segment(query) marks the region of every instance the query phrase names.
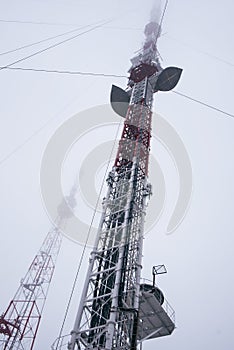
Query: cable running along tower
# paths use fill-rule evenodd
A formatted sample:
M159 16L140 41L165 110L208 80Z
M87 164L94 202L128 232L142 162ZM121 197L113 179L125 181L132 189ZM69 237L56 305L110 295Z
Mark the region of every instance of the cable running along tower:
M161 31L160 20L153 20L145 26L145 40L142 50L131 60L132 65L129 71L129 79L126 91L112 85L111 102L114 111L125 118L122 134L114 165L107 179L108 189L94 247L91 256L80 304L68 347L69 350L81 350L85 349L96 350L109 350L113 349L134 350L145 340L171 334L174 329L174 311L165 300L162 292L152 283L141 283L142 254L144 230L144 224L147 202L151 194L151 186L147 180L151 132L152 106L154 93L158 91L168 91L175 87L180 77L182 70L176 67L162 68L159 62L159 56L156 44ZM153 268L154 274L160 273L161 266Z
M56 226L49 231L41 247L32 262L26 274L20 283L20 285L14 297L10 302L8 307L4 313L0 316L0 350L32 350L34 346L42 314L46 300L49 288L53 275L58 254L61 246L62 238L62 233L58 228L65 226L70 214L67 210L63 202L58 207L58 217L56 221ZM75 200L76 184L71 189L70 195L65 198L70 207L74 208L76 204Z

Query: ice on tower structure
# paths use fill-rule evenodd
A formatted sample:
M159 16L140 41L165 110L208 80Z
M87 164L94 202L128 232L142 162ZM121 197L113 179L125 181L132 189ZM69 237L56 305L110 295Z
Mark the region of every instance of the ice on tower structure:
M140 53L131 59L132 65L130 71L137 66L143 63L144 64L148 64L157 68L157 71L161 71L162 69L161 65L160 65L158 53L157 48L157 41L160 36L161 32L160 18L161 10L160 4L156 5L158 6L154 6L151 12L151 17L150 21L146 26L144 32L146 38L142 49Z
M141 283L142 256L145 218L148 199L151 194L151 187L148 181L148 168L151 133L153 94L158 91L169 91L176 85L180 77L182 70L175 67L162 68L159 62L157 46L157 40L161 31L159 21L152 20L145 27L145 41L141 52L131 60L132 65L129 71L129 78L126 91L113 85L111 93L111 104L116 113L124 117L123 130L113 168L107 179L108 189L94 247L91 254L88 270L74 327L72 331L68 349L88 350L135 350L145 340L171 334L174 329L174 312L166 301L163 294L154 283ZM160 273L158 269L154 269L154 274Z

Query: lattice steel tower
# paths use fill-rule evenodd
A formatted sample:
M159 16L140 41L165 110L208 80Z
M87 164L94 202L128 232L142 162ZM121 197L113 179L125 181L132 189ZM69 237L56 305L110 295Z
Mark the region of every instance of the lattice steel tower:
M161 30L159 21L151 21L145 28L145 43L140 53L131 60L132 65L129 71L129 79L128 86L125 91L115 86L112 87L111 98L112 107L117 113L125 118L122 134L114 165L107 179L108 190L104 203L104 207L98 231L95 245L92 251L85 283L75 323L68 346L70 350L79 349L108 350L115 349L134 350L143 340L170 334L174 329L173 311L166 302L162 293L154 284L141 284L142 255L145 217L148 198L151 194L151 186L147 181L150 144L153 94L158 91L169 91L177 84L182 70L175 67L161 68L156 44Z
M47 295L54 271L57 257L61 246L62 238L61 230L66 224L69 214L63 202L58 206L58 217L56 221L56 226L49 231L41 247L32 262L26 274L20 283L20 285L13 299L11 300L7 309L0 317L0 350L32 350L34 345ZM65 198L70 207L74 208L76 204L75 199L76 186L73 186L69 196Z

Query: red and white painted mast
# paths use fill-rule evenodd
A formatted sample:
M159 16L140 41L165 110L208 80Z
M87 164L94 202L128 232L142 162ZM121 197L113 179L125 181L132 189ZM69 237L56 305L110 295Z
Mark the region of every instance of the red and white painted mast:
M181 69L173 67L162 69L157 48L157 40L160 35L161 29L159 19L161 15L156 8L156 20L152 18L145 28L145 41L141 52L131 60L132 65L129 71L129 78L128 85L125 91L115 86L112 87L111 102L113 109L120 115L125 118L119 146L114 165L107 179L108 189L94 247L91 254L88 270L78 311L68 348L70 350L88 350L136 349L144 340L170 334L175 328L174 322L170 315L164 310L163 306L166 302L162 293L155 285L141 284L142 255L145 217L147 200L151 194L151 186L148 181L148 167L151 131L153 94L158 91L170 91L177 83L181 74Z
M67 208L62 202L58 208L58 218L54 226L48 233L41 247L32 262L26 274L20 283L20 285L14 297L10 302L8 307L4 313L0 316L0 350L32 350L34 346L44 307L53 275L58 254L61 246L62 238L61 230L66 224L69 214L65 209ZM74 208L76 204L75 199L76 186L73 186L69 196L64 198L71 208Z

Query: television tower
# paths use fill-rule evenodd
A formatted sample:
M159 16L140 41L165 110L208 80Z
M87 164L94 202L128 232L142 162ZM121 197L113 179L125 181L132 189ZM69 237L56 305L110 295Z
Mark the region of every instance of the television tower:
M0 316L0 350L32 350L34 345L42 314L55 267L56 260L61 246L62 238L62 234L60 230L65 226L69 215L63 202L58 207L58 216L54 227L48 233L41 247L32 262L26 274L20 283L20 285L14 297L10 302L8 307L4 313ZM71 208L74 208L76 204L75 199L76 186L74 185L71 190L69 196L65 197L64 201L68 203Z
M150 144L153 95L158 91L168 91L175 87L180 77L182 70L176 67L162 68L159 62L159 56L157 48L157 40L160 35L161 27L159 20L152 18L145 28L145 40L142 50L131 60L132 65L129 71L129 79L126 91L112 85L111 102L114 111L125 118L122 134L113 168L107 179L108 189L94 247L91 253L88 270L75 323L68 346L68 350L105 350L135 350L145 340L171 334L174 329L174 313L165 300L162 292L156 287L155 283L141 283L141 278L144 225L147 203L151 193L151 186L147 179ZM158 273L163 266L154 267L154 275Z

